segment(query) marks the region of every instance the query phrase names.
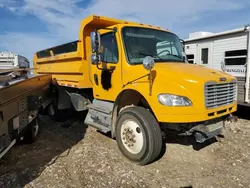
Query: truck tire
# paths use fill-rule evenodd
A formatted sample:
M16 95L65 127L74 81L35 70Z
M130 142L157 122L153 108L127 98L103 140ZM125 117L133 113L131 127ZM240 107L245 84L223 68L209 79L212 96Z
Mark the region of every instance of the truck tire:
M116 140L119 148L123 155L131 161L137 164L141 165L145 165L150 163L154 161L159 155L161 151L162 147L162 136L160 128L158 123L154 116L151 113L151 112L141 107L134 106L132 107L128 107L121 111L118 116L116 127Z
M24 143L26 143L30 144L36 141L38 137L39 131L40 130L39 127L39 123L38 118L35 118L28 126L23 138Z

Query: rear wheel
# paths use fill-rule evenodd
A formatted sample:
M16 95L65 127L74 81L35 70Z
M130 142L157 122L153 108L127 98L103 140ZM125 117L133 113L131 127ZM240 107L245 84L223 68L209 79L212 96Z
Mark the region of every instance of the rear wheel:
M126 157L130 160L136 163L141 165L145 165L154 161L159 155L161 151L162 147L162 137L160 128L158 123L154 116L149 111L144 108L140 107L128 107L123 110L119 114L116 126L116 140L119 148L124 155Z

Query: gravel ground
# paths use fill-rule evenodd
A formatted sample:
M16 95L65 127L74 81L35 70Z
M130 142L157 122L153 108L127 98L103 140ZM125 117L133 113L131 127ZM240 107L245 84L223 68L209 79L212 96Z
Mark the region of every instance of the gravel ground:
M114 140L90 127L85 126L81 120L73 118L64 123L57 123L45 116L41 121L42 127L41 132L37 141L30 145L16 145L0 162L0 187L25 187L29 188L33 187L37 188L68 187L152 187L210 187L250 187L250 120L240 118L237 122L228 122L223 134L225 138L220 138L212 140L202 145L194 144L193 139L183 138L169 138L166 144L166 148L163 152L160 159L150 165L144 166L138 166L130 162L122 156Z

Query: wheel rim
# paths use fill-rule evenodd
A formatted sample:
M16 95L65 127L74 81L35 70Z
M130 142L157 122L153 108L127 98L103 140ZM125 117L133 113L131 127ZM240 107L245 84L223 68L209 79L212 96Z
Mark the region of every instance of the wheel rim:
M39 129L39 127L37 121L36 124L32 126L32 130L33 136L37 136Z
M121 127L121 139L124 146L129 152L133 154L137 154L142 150L143 146L143 136L142 131L140 127L135 121L131 120L126 120L128 121L124 121Z

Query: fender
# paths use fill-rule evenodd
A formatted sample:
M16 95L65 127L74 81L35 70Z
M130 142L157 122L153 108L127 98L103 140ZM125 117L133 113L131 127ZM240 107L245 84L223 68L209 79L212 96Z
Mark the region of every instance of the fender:
M148 102L144 96L143 95L143 94L136 90L132 89L126 89L121 92L120 92L115 101L114 104L112 115L112 129L111 134L112 138L115 138L115 127L117 118L120 111L125 108L129 106L133 106L133 105L137 106L141 106L150 110L152 112L153 116L154 114Z

